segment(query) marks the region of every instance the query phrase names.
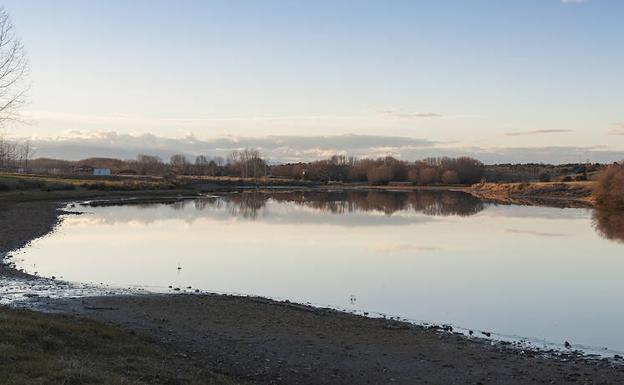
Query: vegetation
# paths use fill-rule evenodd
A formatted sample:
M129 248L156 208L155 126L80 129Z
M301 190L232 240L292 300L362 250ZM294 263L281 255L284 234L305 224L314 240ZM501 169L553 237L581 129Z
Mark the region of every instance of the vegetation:
M597 174L604 166L596 163L584 163L555 165L536 163L530 163L526 164L497 164L485 166L484 175L485 182L496 183L545 182L566 182L594 180Z
M194 362L176 356L150 340L108 325L69 317L0 308L0 377L5 385L30 384L116 384L234 384L234 381L215 374Z
M618 164L616 163L606 168L599 173L594 189L593 195L597 206L602 208L615 209L624 209L624 164Z

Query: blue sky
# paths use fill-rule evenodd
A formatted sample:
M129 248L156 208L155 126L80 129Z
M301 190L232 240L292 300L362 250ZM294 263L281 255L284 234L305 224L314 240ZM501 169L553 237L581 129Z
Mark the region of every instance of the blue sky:
M624 1L617 0L558 1L554 0L319 1L56 1L12 0L3 2L24 42L30 58L32 87L24 114L29 124L4 128L12 135L35 139L44 155L47 142L71 144L87 141L114 155L121 143L151 135L157 149L176 139L184 152L184 139L206 144L192 149L197 152L217 151L210 144L226 136L233 143L269 137L284 145L280 152L265 148L266 153L284 159L311 158L354 149L319 144L318 138L334 135L392 137L405 138L406 146L369 146L369 154L418 157L418 149L451 153L504 153L525 149L528 158L549 153L543 149L555 146L562 161L588 157L610 160L624 150ZM296 150L291 142L300 144L308 138L309 148ZM426 149L414 145L415 140L427 142Z

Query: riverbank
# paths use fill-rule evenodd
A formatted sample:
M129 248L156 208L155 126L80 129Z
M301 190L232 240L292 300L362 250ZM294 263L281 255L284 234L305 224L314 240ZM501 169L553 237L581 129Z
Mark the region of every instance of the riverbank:
M484 336L469 338L438 327L428 328L386 319L369 318L336 311L258 298L217 295L148 295L140 296L102 297L51 301L44 304L44 309L121 326L124 329L155 338L173 354L204 362L215 371L251 384L420 384L526 384L547 383L618 384L624 382L624 368L606 361L586 359L573 353L565 354L557 358L550 358L544 353L517 349L504 344L494 343Z
M38 373L40 382L57 383L124 383L114 375L127 373L125 383L209 383L205 378L216 379L211 383L282 384L410 384L419 383L442 384L477 384L593 383L618 384L624 382L624 368L609 360L588 359L571 351L557 358L546 352L525 350L492 341L480 331L474 331L474 337L453 334L449 328L437 327L428 328L390 320L368 318L346 313L265 299L204 294L200 295L133 295L64 299L31 298L31 303L47 313L34 313L2 308L4 318L21 320L6 324L6 335L24 336L22 340L7 338L11 357L22 368L52 368ZM43 235L57 224L61 204L46 202L23 202L4 206L0 218L0 239L5 240L0 251L26 244L33 237ZM24 377L31 369L20 369L14 383L34 383ZM28 327L28 317L34 317L38 325L54 325L49 329ZM34 357L28 352L40 352L42 356ZM95 369L87 365L97 360ZM99 349L93 349L91 343L96 343ZM119 361L109 359L120 355Z
M521 183L482 183L473 185L463 190L480 199L496 203L507 204L542 205L561 206L588 207L593 207L595 203L592 197L593 187L594 182L588 181L586 182L543 182Z

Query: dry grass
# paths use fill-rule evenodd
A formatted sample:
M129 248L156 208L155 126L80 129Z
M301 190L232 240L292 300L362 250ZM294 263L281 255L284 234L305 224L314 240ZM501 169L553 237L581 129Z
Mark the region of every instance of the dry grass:
M473 185L467 191L480 198L495 201L507 201L521 199L545 199L569 202L576 202L589 205L593 204L592 192L594 187L594 182L588 181L575 181L573 182L541 182L519 183L482 183Z
M236 382L213 373L190 359L177 357L172 353L167 352L165 348L147 339L105 324L63 316L0 308L0 382L5 385L29 384L97 384L110 385L133 384L217 384L230 385Z
M577 182L542 182L520 183L482 183L473 185L472 190L485 192L498 193L502 193L512 195L535 195L539 194L560 195L568 196L572 194L582 196L591 194L595 182L587 181L579 181Z

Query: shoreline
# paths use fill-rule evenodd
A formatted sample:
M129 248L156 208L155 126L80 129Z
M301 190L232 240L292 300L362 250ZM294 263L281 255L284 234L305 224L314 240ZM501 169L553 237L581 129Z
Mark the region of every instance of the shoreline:
M412 383L426 380L430 383L447 384L466 379L473 381L456 383L511 384L525 384L541 382L567 383L576 380L591 383L595 380L614 384L624 382L624 367L619 360L592 359L573 351L560 353L530 349L522 350L510 344L486 338L467 337L446 326L425 326L389 319L367 317L331 309L319 308L262 298L216 294L137 294L55 299L35 298L42 306L39 310L69 315L77 320L88 319L118 327L156 340L161 347L182 358L197 357L212 370L251 384L337 384ZM7 254L54 230L61 219L63 202L17 202L6 207L0 216L1 231L0 254ZM12 218L25 222L14 228L9 237L3 236L9 226L3 225ZM14 271L8 277L28 279L33 277ZM7 277L4 264L0 276Z
M473 185L463 190L479 199L489 202L501 204L539 205L559 207L592 208L597 208L592 196L593 186L593 182L533 182L529 183L481 183Z

